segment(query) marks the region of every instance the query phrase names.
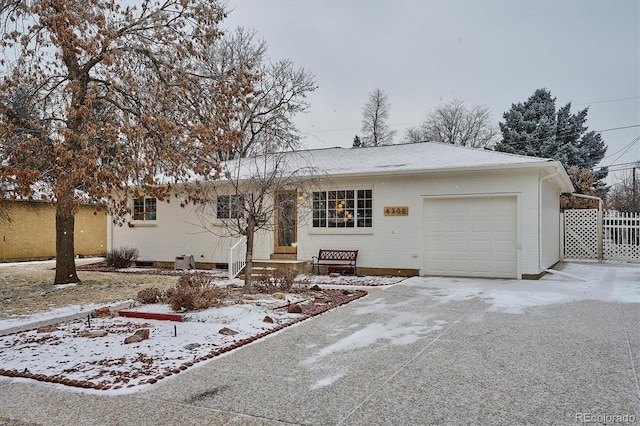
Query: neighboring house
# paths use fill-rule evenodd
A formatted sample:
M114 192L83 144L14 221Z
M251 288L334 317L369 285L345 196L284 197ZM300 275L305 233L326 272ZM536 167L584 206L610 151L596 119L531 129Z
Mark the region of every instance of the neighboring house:
M56 256L55 205L47 202L33 201L4 201L8 220L0 220L0 261L5 262L51 259ZM107 250L106 244L107 230L106 222L107 217L105 208L93 205L82 205L75 217L75 254L83 257L94 256L103 256Z
M555 161L436 143L419 143L363 148L334 148L297 152L322 178L305 197L299 197L294 217L310 217L299 221L293 234L262 231L256 237L254 259L265 259L282 254L301 260L309 260L321 249L358 249L358 272L506 278L536 278L560 259L559 195L574 191L569 177L560 163ZM193 255L200 264L224 264L227 260L227 250L237 239L217 237L203 229L195 209L149 198L135 201L133 227L109 225L109 249L128 245L138 248L140 260L172 262L177 255ZM219 199L218 212L233 214L232 197ZM276 241L279 235L287 235L287 242Z

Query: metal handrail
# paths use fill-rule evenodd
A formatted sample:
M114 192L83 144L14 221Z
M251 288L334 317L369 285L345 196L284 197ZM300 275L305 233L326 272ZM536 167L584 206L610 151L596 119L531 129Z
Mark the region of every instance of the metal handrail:
M242 237L231 247L229 248L228 255L228 275L229 279L233 279L237 277L246 264L246 237Z

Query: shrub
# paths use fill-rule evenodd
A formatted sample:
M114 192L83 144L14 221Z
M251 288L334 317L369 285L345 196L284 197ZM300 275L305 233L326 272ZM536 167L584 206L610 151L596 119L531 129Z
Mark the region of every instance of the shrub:
M130 267L133 262L137 259L138 255L138 250L135 248L125 247L121 247L108 252L106 256L106 260L107 266L111 266L117 268L126 268Z
M225 291L214 284L214 278L210 275L205 273L198 272L183 275L174 288L168 290L165 294L165 299L172 309L176 311L184 310L188 311L204 309L215 306L220 306L226 296Z
M261 278L256 281L256 285L259 291L262 291L268 293L272 293L277 291L282 292L289 292L292 288L298 273L295 269L277 269L273 271L271 278L267 276Z
M137 293L137 300L144 304L148 304L159 303L163 301L165 296L164 292L160 289L156 287L151 287L149 288L145 288L141 290Z

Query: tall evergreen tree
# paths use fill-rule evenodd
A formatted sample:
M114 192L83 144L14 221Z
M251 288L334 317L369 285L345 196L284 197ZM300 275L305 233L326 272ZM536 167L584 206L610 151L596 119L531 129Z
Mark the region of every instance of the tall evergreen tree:
M594 167L600 162L605 155L607 148L599 133L588 130L586 123L588 108L581 110L574 114L571 113L571 102L556 110L555 99L548 90L543 88L536 90L532 96L524 103L512 104L511 109L503 114L504 122L499 123L503 139L495 146L495 150L503 152L554 159L561 162L565 168L575 167L591 171L597 180L596 187L604 187L603 179L608 175L606 170L595 171Z

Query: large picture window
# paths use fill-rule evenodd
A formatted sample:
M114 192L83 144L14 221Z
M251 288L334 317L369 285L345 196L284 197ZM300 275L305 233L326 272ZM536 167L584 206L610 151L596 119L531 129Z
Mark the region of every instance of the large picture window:
M228 219L239 218L243 217L244 205L244 201L242 195L226 195L222 196L217 196L217 218L222 219Z
M157 215L156 210L157 202L156 198L142 198L140 199L135 199L133 207L133 219L136 220L153 221L157 219Z
M372 190L342 190L340 191L322 191L313 193L313 228L372 228Z

